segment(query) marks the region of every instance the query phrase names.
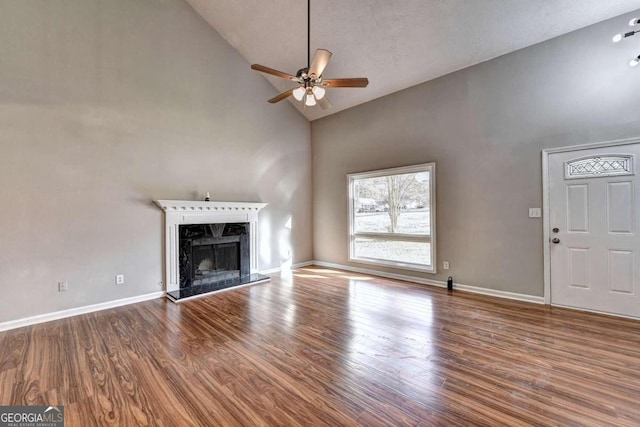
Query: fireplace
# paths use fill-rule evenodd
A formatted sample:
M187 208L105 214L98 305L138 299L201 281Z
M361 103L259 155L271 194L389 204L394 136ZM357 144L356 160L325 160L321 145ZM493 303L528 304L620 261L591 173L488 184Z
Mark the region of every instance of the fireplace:
M165 268L166 294L168 298L175 302L213 292L238 286L268 281L269 277L258 273L257 239L258 235L258 211L267 205L266 203L232 202L215 202L158 200L154 202L165 211Z
M203 285L244 277L250 275L249 223L225 223L221 224L201 224L179 225L180 288Z

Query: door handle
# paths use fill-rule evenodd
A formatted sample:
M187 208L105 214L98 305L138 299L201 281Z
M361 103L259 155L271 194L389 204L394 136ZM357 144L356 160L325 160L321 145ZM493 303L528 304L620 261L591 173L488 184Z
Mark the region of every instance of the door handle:
M556 244L560 243L560 239L556 237L557 238L553 238L552 241L551 239L552 243Z

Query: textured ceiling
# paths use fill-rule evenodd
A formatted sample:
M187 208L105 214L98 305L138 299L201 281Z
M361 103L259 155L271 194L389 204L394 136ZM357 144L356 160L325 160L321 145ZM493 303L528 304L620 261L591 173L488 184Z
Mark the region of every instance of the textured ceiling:
M310 121L475 64L640 8L640 0L311 0L311 49L326 48L334 54L324 74L324 78L369 77L369 87L362 89L328 89L327 94L334 107L325 111L316 106L303 108L301 102L292 102ZM257 63L292 74L307 64L306 0L185 0L251 63ZM293 86L291 82L255 72L255 78L267 78L276 88L274 95ZM278 103L270 108L283 108Z

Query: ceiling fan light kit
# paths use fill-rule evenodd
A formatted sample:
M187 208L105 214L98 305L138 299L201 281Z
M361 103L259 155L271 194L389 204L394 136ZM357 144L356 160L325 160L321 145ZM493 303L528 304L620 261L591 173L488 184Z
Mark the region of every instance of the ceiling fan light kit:
M612 41L616 43L633 36L638 33L640 33L640 30L634 30L624 33L619 33L613 36ZM640 63L640 55L634 58L629 61L629 66L634 67L638 66ZM629 21L629 26L635 26L640 25L640 18L634 18Z
M251 65L251 69L264 73L289 80L298 84L298 87L291 89L276 96L268 101L270 103L276 103L292 95L298 101L303 101L305 106L311 107L317 105L324 109L329 109L332 105L325 96L325 87L333 87L337 88L352 87L366 87L368 84L368 78L323 79L323 73L328 64L333 53L325 49L317 49L311 61L310 56L310 0L308 0L308 38L307 67L299 70L295 76L264 66L257 64Z
M318 100L323 98L326 91L325 90L322 86L314 86L312 89L313 94Z
M298 101L302 101L306 93L305 89L303 87L299 87L293 90L293 94L294 98Z
M314 106L318 103L312 93L311 94L307 94L305 100L305 105L308 106Z

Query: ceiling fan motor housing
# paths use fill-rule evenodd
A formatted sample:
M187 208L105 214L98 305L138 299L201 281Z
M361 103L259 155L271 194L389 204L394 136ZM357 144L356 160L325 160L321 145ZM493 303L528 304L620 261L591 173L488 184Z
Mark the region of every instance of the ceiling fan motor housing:
M320 76L320 78L315 78L307 74L309 68L301 68L296 74L297 79L299 84L304 86L306 88L311 88L314 86L322 84L322 80Z

